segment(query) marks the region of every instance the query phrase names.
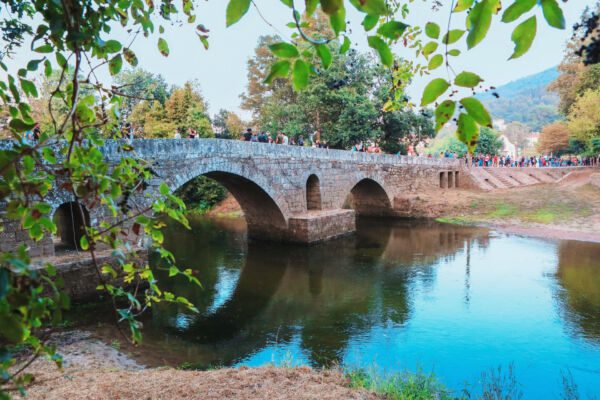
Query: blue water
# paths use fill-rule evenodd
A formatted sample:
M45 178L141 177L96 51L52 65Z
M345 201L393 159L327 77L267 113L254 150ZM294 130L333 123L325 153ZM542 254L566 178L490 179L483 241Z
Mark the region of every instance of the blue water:
M563 376L571 375L581 395L600 395L600 244L544 240L497 234L483 229L422 222L361 220L356 236L309 247L246 242L243 227L229 220L228 225L197 220L191 233L174 228L167 236L167 243L183 265L198 269L205 290L193 289L179 281L170 289L181 292L202 309L196 316L176 307L160 308L146 323L146 344L142 351L170 364L188 363L197 367L278 364L363 367L383 373L405 370L433 371L440 380L459 393L467 381L472 389L479 384L481 373L501 366L505 372L511 363L526 399L560 398Z

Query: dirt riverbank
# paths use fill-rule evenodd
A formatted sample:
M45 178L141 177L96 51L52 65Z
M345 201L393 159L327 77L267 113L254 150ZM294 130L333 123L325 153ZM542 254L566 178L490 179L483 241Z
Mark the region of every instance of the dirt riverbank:
M234 399L381 399L377 395L361 389L348 388L348 381L341 372L328 370L318 371L307 367L281 368L270 366L255 368L229 368L206 371L189 371L170 368L146 368L132 360L115 348L84 332L74 331L58 335L54 338L64 358L64 370L58 370L54 364L44 360L35 361L27 372L35 374L35 381L27 389L27 398L48 400L93 399L199 399L207 400Z
M541 185L489 192L480 192L464 190L448 191L444 198L426 193L413 200L415 216L435 218L443 222L483 226L508 233L554 239L561 239L600 242L600 188L589 184L574 187L567 185Z
M410 216L417 218L434 218L442 222L481 226L508 233L546 238L600 242L600 187L590 183L589 176L575 176L558 184L545 184L487 192L462 189L444 191L441 197L439 191L423 192L408 196L407 200L410 205ZM230 194L226 199L207 214L214 217L240 216L244 213Z

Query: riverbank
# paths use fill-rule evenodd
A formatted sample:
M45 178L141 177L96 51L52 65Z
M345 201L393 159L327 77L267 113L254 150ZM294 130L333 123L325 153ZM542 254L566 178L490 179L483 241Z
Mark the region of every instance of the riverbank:
M600 242L600 188L589 183L577 185L566 182L562 184L546 184L486 192L467 190L446 191L443 198L434 193L421 193L411 199L413 217L434 218L441 222L485 227L506 233L552 239L575 240L593 242Z
M95 338L86 332L72 331L55 336L54 340L64 358L64 369L59 371L53 363L43 360L36 360L27 371L35 375L35 381L27 389L27 399L61 400L78 399L203 399L207 400L228 399L377 399L383 398L364 389L350 387L350 379L338 370L316 370L306 367L287 368L270 366L255 368L227 368L205 371L181 370L167 367L157 368L146 368L115 348Z
M403 202L410 210L406 212L408 217L435 219L440 222L484 227L505 233L551 239L600 242L600 187L599 174L584 170L585 174L572 174L559 183L543 184L486 192L478 190L462 189L444 191L442 197L438 191L420 193L408 196ZM235 199L229 194L226 199L207 213L209 217L223 218L243 216L243 212Z

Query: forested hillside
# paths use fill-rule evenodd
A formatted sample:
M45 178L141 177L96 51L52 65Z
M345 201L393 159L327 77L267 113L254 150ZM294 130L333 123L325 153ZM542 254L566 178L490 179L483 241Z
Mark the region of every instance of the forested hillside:
M496 89L500 97L495 99L491 91L477 96L486 104L495 119L503 119L507 122L519 121L525 124L535 131L539 131L544 125L561 119L557 106L559 100L557 94L547 91L547 86L559 76L557 68L552 68L537 74L525 77L501 86Z

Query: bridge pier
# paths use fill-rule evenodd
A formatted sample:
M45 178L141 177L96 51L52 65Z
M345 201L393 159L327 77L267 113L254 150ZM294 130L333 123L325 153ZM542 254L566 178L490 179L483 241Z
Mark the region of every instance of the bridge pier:
M355 232L356 228L355 219L355 211L350 209L339 209L337 210L311 211L304 214L295 216L289 219L288 240L294 242L305 243L309 244L342 236Z

